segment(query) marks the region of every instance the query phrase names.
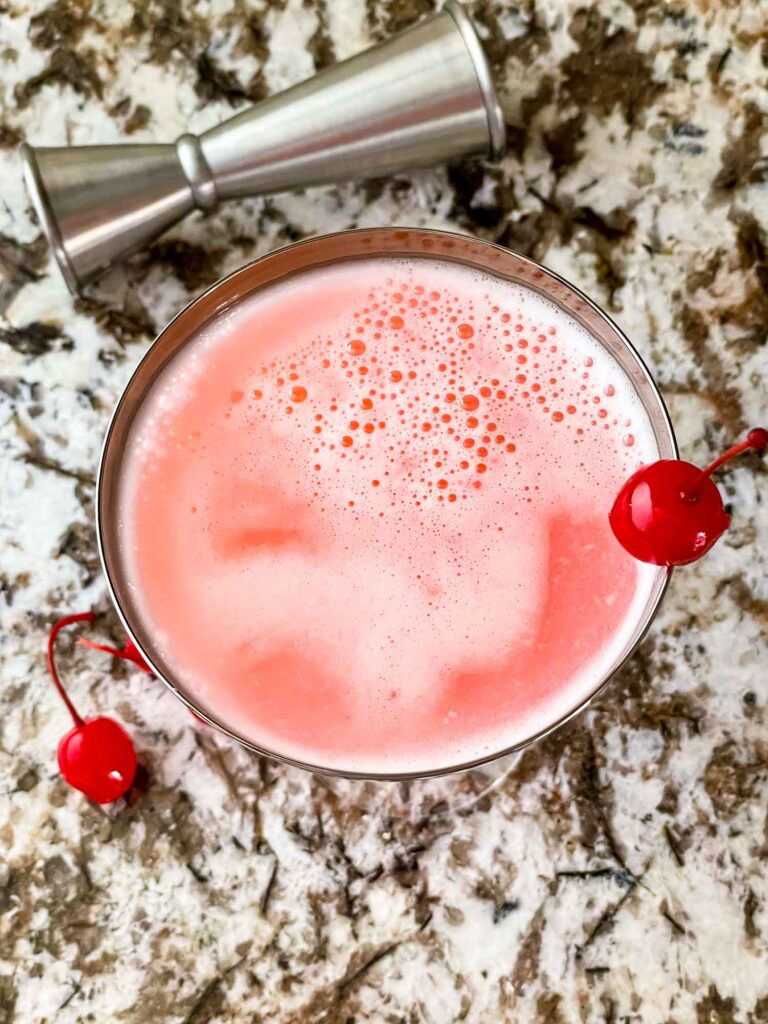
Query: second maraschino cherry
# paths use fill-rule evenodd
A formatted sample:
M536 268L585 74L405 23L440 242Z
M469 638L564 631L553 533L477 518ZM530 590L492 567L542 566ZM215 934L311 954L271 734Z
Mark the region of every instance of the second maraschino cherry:
M105 715L84 720L74 706L60 680L55 660L56 639L64 627L77 623L93 621L93 613L85 612L66 616L55 623L49 635L47 654L47 663L53 682L73 720L73 727L61 740L58 747L58 762L62 775L69 784L99 804L109 803L126 794L132 785L136 774L137 760L132 741L121 725Z
M614 534L627 551L639 560L653 564L670 566L687 564L698 559L709 550L729 526L731 518L724 506L720 494L710 475L736 455L751 449L763 454L768 448L768 429L756 428L748 433L744 441L731 447L703 470L683 460L660 460L639 469L623 486L611 510L609 518Z

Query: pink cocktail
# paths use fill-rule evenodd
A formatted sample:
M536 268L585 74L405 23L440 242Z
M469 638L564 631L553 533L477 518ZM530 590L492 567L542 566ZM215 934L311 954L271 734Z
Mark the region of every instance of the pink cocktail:
M205 321L151 374L122 434L117 481L112 487L107 569L120 576L128 625L149 657L194 705L238 737L287 759L336 771L377 775L417 774L472 763L518 744L548 728L582 704L632 648L658 599L664 572L633 560L614 539L606 516L620 485L637 467L660 456L659 432L626 369L579 317L541 292L541 278L522 283L422 251L382 254L300 269L252 291Z

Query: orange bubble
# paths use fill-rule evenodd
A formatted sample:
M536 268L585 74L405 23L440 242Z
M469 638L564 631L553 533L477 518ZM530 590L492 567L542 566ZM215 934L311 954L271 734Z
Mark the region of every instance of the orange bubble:
M466 448L471 448L473 447L475 443L473 439L472 438L468 438L463 441L463 446Z
M392 316L389 321L391 329L398 330L404 328L404 320L399 316Z
M392 370L389 375L390 381L396 383L401 381L403 376L401 372L397 370Z
M487 468L485 464L481 463L478 463L476 467L476 472L479 473L485 473Z
M292 388L291 395L291 400L297 403L301 403L305 401L308 393L306 388L300 385Z
M479 401L477 397L473 395L465 395L462 399L461 403L464 410L469 411L475 411L479 406Z
M263 394L260 389L255 389L251 391L251 397L257 400L262 398Z
M516 451L516 445L513 443L508 443L506 446L506 451L511 453L515 451Z
M448 484L447 480L443 479L439 479L437 483L437 487L441 489L447 489L448 485Z
M353 444L353 437L346 435L341 438L341 443L343 447L351 447Z
M457 334L460 338L465 340L474 337L474 330L471 325L464 323L458 326L457 330Z
M361 408L365 410L370 410L373 406L373 402L368 398L364 398L361 402Z
M490 397L492 393L490 388L486 386L480 388L480 395L486 398Z
M373 423L366 423L363 428L366 433L370 434L374 432L375 428Z
M358 356L363 354L366 350L366 345L362 340L354 339L349 342L346 346L347 352L351 355Z
M471 428L475 428L479 425L479 421L474 417L467 417L467 426Z
M552 412L552 420L556 422L561 422L564 418L564 414L558 411Z

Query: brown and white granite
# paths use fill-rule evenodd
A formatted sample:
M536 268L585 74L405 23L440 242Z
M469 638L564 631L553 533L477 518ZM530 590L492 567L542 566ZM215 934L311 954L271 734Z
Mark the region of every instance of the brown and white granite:
M722 1024L768 1021L768 528L766 467L745 458L724 485L735 508L734 529L704 562L677 573L650 638L590 712L500 770L406 787L329 782L257 759L194 722L160 684L80 649L62 649L62 661L82 708L113 709L131 727L148 772L143 792L124 806L100 810L66 787L56 773L54 751L67 719L47 680L42 654L46 629L59 613L92 605L105 612L100 631L117 636L97 564L92 515L94 469L109 410L155 330L186 300L222 273L293 238L358 225L402 223L468 230L533 255L581 286L612 312L649 361L667 397L685 456L697 461L766 417L768 378L768 15L764 0L480 0L472 8L488 41L509 122L510 154L500 166L471 163L390 180L246 202L192 219L77 302L65 290L29 210L14 149L21 138L40 144L173 139L185 126L203 130L246 102L283 88L431 10L431 0L54 0L0 0L0 606L3 621L0 750L0 1021L33 1024L95 1021L185 1024L391 1024L620 1022Z

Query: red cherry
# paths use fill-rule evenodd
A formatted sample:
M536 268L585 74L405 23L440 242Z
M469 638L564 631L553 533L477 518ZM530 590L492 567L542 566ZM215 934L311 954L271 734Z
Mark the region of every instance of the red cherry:
M626 550L639 560L658 565L682 565L697 560L711 548L729 526L731 518L725 509L719 492L710 475L731 458L749 449L763 453L768 447L768 430L756 428L749 432L744 441L730 448L703 471L681 460L661 460L641 468L624 484L611 510L609 518L614 534Z
M717 487L707 478L701 483L701 470L690 463L676 460L660 460L638 470L623 486L610 513L610 521L614 534L627 551L639 560L659 565L679 565L694 561L708 550L729 526L730 516L726 513ZM689 489L697 484L697 495L692 503L688 498Z
M96 717L85 721L71 729L61 740L58 747L58 761L61 772L68 783L99 804L108 803L124 795L132 785L137 770L137 760L131 739L121 725L107 717Z
M132 785L137 769L136 755L129 736L116 721L102 716L84 721L73 705L60 680L55 662L55 646L58 635L62 628L75 623L92 621L94 617L90 612L66 616L54 624L49 635L47 654L47 664L53 681L74 722L74 727L61 740L58 749L58 762L62 774L68 783L98 803L107 803L125 794Z

